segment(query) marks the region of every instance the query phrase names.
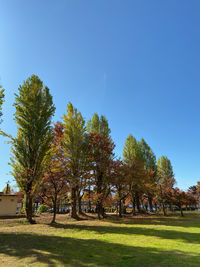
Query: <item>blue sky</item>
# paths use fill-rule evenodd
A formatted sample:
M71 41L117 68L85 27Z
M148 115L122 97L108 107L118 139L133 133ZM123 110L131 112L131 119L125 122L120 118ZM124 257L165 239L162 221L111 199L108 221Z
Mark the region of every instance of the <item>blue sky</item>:
M91 117L94 112L105 115L109 121L113 139L116 144L116 154L121 157L125 140L131 132L139 140L142 136L152 148L158 158L164 154L171 160L179 187L184 189L196 183L200 175L200 109L199 105L200 93L200 0L170 0L166 1L156 0L120 0L68 0L18 1L2 0L0 7L0 71L1 83L6 90L6 101L4 105L4 112L2 129L12 134L16 134L16 126L13 120L13 110L14 95L17 91L18 86L31 74L37 74L50 89L57 109L55 114L54 121L58 121L66 110L67 103L71 101L82 113L86 120ZM13 181L8 163L10 155L9 147L1 136L0 141L0 190L4 187L7 180Z

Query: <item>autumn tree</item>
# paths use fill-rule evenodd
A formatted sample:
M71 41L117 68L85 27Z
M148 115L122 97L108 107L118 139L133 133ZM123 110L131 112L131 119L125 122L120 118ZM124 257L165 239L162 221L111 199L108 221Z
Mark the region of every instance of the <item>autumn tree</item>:
M5 95L4 94L4 88L3 90L1 84L0 87L0 119L2 115L2 107L4 100ZM1 119L0 121L1 123Z
M3 190L3 193L6 194L11 194L12 190L10 185L8 181L6 184L6 186Z
M53 138L51 123L51 119L54 113L55 109L50 91L37 76L33 75L25 81L18 89L18 94L15 95L15 101L14 105L16 109L14 119L17 124L17 137L11 137L12 151L13 156L11 160L11 164L13 168L12 174L16 180L18 186L25 195L26 208L26 213L27 219L30 223L34 222L32 218L33 215L32 210L32 200L36 191L42 180L43 175L47 165L50 148L50 144Z
M122 207L122 203L126 201L125 200L129 193L128 187L128 183L126 175L126 167L121 160L117 160L113 162L112 183L115 188L115 197L117 201L118 205L119 213L119 217L122 217L123 210Z
M53 206L53 214L52 223L55 223L57 210L57 203L64 199L67 193L68 189L67 181L68 175L67 171L65 167L65 160L63 150L61 146L61 142L63 135L63 125L59 122L58 121L55 125L53 130L54 134L54 138L51 144L51 158L49 162L48 167L43 179L40 189L40 195L47 205L52 206Z
M86 166L87 159L86 155L88 147L88 138L86 134L85 122L80 112L76 110L70 102L67 107L67 114L64 114L63 119L64 132L62 144L64 153L66 160L66 167L69 172L69 183L71 191L71 204L72 208L71 217L76 219L78 218L76 205L77 207L78 192L80 185L80 181L84 173Z
M198 202L199 204L200 198L200 183L198 180L197 185L192 186L191 185L187 191L188 195L194 198L195 198L197 204Z
M153 209L153 198L155 194L156 190L156 176L157 170L156 157L149 145L146 142L143 138L142 138L140 142L141 151L142 153L142 157L144 161L144 167L146 172L145 177L146 179L144 187L145 187L144 190L147 196L149 204L150 210L152 213Z
M187 203L187 196L186 192L183 191L176 187L176 188L173 189L173 197L172 195L173 204L179 207L181 214L182 218L184 216L183 211L183 205Z
M164 215L166 215L166 204L168 204L172 205L171 201L170 201L172 193L172 190L175 183L176 182L174 177L173 168L169 159L165 156L162 156L158 159L157 164L157 182L158 194L159 202L161 203Z
M107 119L103 116L100 117L95 113L92 119L88 121L87 128L88 133L89 131L89 160L91 164L91 172L94 178L94 188L96 195L96 206L99 220L100 219L105 216L103 204L106 200L110 193L111 184L110 183L110 173L113 157L114 156L113 151L115 146L111 139L109 135L110 131Z
M123 162L126 164L127 168L127 175L129 182L129 190L132 202L133 209L132 213L135 214L135 206L137 206L137 209L139 213L141 211L140 200L140 196L143 191L143 188L145 180L144 161L140 144L134 137L130 134L126 140L123 152Z

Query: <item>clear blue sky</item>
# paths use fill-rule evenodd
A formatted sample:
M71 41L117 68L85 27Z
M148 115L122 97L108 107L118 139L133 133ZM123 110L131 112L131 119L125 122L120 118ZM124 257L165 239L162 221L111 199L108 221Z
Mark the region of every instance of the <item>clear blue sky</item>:
M57 109L55 114L54 121L58 121L65 111L68 101L72 102L82 113L86 120L91 117L94 112L105 115L109 120L113 139L116 144L116 153L121 157L125 140L131 132L139 140L142 136L152 148L158 158L164 154L171 160L179 187L184 189L196 183L200 175L200 23L200 0L174 0L163 1L159 0L108 0L53 0L32 1L22 0L18 1L2 0L0 5L0 71L1 83L6 90L6 102L4 106L4 112L2 129L12 134L16 134L16 126L13 120L14 110L12 106L17 88L26 78L32 74L38 75L50 89ZM0 190L4 187L7 180L14 180L9 174L10 168L8 164L10 155L9 145L4 144L5 140L1 136L0 141Z

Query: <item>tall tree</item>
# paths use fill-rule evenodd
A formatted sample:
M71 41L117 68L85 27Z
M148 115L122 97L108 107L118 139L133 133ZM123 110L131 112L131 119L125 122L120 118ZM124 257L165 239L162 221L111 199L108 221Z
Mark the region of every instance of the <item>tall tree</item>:
M164 215L166 215L166 209L165 205L168 204L172 205L172 203L169 203L170 201L172 191L174 184L175 186L176 181L174 177L173 168L169 159L165 156L162 156L158 159L157 164L157 182L159 198L159 202L161 203L163 210Z
M15 95L15 101L14 105L16 110L14 119L17 124L17 136L11 138L13 156L11 159L11 164L13 168L12 174L13 174L20 189L25 194L26 204L26 213L27 219L30 223L34 222L32 218L32 199L41 181L46 168L50 149L50 144L53 138L51 123L51 120L55 110L52 98L48 88L44 86L42 81L35 75L33 75L25 81L18 89L18 94Z
M4 100L5 95L4 94L4 88L3 90L1 84L0 87L0 119L2 115L2 107ZM0 121L1 123L1 119Z
M99 116L96 112L91 119L89 119L87 123L87 131L91 133L100 133L104 136L109 136L111 131L110 130L108 123L108 121L104 115Z
M62 201L65 197L67 193L68 189L67 181L68 175L66 171L65 164L65 159L63 153L62 146L61 148L61 143L63 135L63 125L59 122L58 121L55 125L53 130L54 134L54 139L51 145L51 159L48 165L48 168L44 176L40 189L40 195L47 205L49 205L53 207L53 214L52 223L55 223L56 218L57 206L58 202Z
M116 193L115 197L118 203L119 217L122 217L123 210L122 209L122 203L126 201L125 200L129 193L128 188L128 186L126 174L126 167L121 160L117 160L113 162L112 182L112 183L115 188Z
M80 180L82 177L86 167L86 163L87 159L86 155L88 147L88 140L85 127L85 122L80 112L76 110L70 102L67 107L67 114L64 114L63 118L64 122L63 123L64 128L63 143L63 147L64 153L66 160L66 166L69 171L69 183L71 190L71 204L72 208L71 217L76 219L78 218L77 213L77 206L78 192L80 184Z
M112 161L114 156L113 151L115 146L110 137L110 130L107 119L103 115L99 117L99 116L96 112L91 119L87 122L87 130L89 134L89 158L91 165L91 171L93 175L95 183L94 189L96 194L96 207L99 219L105 216L104 209L103 205L110 193L110 177L109 173L111 169Z
M152 203L154 195L156 191L156 176L157 170L156 157L149 145L146 142L143 138L142 138L140 142L141 149L143 160L144 158L144 167L146 171L146 178L145 187L144 189L147 196L151 213L153 210L153 203Z
M143 189L145 175L144 166L144 161L140 144L134 137L130 134L126 140L123 152L123 160L124 162L127 166L127 176L129 179L129 189L132 202L133 210L133 216L135 213L135 205L136 205L139 212L141 211L140 206L140 195Z
M105 216L104 209L103 205L110 193L110 188L111 176L110 172L112 168L113 156L114 156L113 151L115 146L114 144L109 137L96 132L97 133L90 133L89 136L89 159L92 164L91 171L95 181L94 188L96 195L96 205L98 216L99 220L100 219Z

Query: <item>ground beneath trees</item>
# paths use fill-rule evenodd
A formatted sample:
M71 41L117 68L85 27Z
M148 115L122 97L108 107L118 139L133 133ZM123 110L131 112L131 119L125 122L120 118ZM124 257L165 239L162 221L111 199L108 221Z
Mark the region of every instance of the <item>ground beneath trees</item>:
M58 215L57 224L53 225L48 224L51 220L51 214L47 214L36 218L37 225L28 225L23 218L15 219L0 219L0 266L102 266L135 266L139 267L150 266L154 267L171 266L200 266L200 213L187 213L183 219L177 215L165 218L161 216L140 216L124 218L120 220L115 216L110 216L104 220L99 221L92 217L85 217L85 220L75 221L69 218L65 215Z

